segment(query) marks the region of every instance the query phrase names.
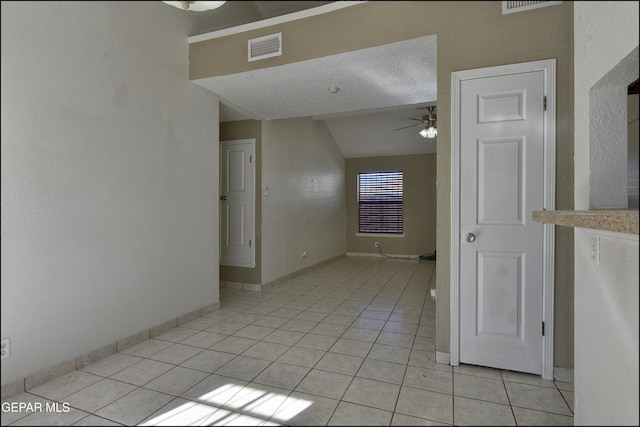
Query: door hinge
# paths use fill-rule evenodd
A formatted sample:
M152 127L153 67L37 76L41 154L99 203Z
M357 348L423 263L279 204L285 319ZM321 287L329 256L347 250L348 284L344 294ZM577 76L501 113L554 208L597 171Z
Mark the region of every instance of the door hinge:
M250 241L249 239L249 247L251 247L252 243L251 239Z
M547 109L547 97L545 96L543 96L543 110L546 111Z
M252 163L252 155L250 155L250 163ZM546 105L546 104L545 103L545 105ZM545 109L546 109L546 108L545 107Z
M542 335L543 337L545 334L545 323L543 320L541 329Z

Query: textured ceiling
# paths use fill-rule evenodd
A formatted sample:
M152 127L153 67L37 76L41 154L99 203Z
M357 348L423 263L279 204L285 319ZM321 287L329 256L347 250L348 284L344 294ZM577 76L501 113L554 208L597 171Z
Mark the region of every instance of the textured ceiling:
M284 65L229 75L194 80L193 82L208 89L241 108L251 112L263 119L276 119L311 116L324 116L435 101L436 97L436 36L427 36L410 40ZM338 87L339 91L335 94L328 91L332 87Z
M437 152L435 140L424 139L418 135L419 126L396 131L394 129L419 123L408 118L421 118L427 110L417 108L437 104L436 69L436 36L426 36L418 38L360 50L280 66L223 76L194 80L193 82L212 91L222 98L221 121L238 120L245 118L264 119L277 119L299 117L311 117L317 120L324 120L346 158L401 155ZM263 8L271 8L274 15L282 14L288 3L318 3L313 7L330 2L234 2L226 3L220 11L230 3L246 3L243 7L250 9L246 16L256 16L269 13L265 11L259 12L258 3ZM218 24L224 29L239 24ZM328 90L332 87L340 87L334 95Z

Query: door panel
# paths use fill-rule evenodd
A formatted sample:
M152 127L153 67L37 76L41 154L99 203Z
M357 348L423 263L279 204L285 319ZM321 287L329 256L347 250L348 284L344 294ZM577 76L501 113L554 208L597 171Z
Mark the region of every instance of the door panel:
M247 219L245 211L245 207L243 204L225 203L227 215L226 216L228 225L226 228L226 242L227 248L243 248L248 246L248 242L245 237L245 231Z
M531 220L532 210L541 210L543 206L544 180L543 154L544 118L543 112L544 78L542 70L466 80L462 82L460 94L460 272L460 362L539 374L542 368L543 236L542 224Z
M525 120L524 113L524 91L520 90L508 92L485 93L478 96L478 123L502 122L514 120Z
M522 210L524 204L522 186L522 139L515 140L494 140L478 141L478 224L512 224L523 225Z
M520 295L522 294L522 268L521 263L523 254L515 253L478 252L478 281L477 285L478 303L476 310L478 317L477 321L478 329L476 333L480 335L517 338L521 336L520 329L521 325L522 307Z
M244 145L234 147L227 147L226 152L227 173L226 186L226 192L246 192L246 179L249 152L248 154Z

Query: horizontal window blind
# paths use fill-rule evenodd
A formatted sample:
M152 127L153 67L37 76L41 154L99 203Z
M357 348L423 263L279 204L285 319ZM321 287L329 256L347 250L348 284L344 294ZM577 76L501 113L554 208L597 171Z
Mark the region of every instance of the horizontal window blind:
M403 230L403 172L370 172L358 174L358 213L359 221L358 232L363 233L386 233L401 234Z

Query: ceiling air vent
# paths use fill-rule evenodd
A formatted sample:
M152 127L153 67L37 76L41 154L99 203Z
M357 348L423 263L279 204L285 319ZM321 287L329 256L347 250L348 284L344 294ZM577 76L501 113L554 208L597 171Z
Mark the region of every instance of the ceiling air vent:
M564 1L549 1L541 0L539 1L502 1L502 15L506 14L528 10L544 7L562 4Z
M282 55L282 33L278 33L269 35L248 40L248 60L249 62L266 58Z

